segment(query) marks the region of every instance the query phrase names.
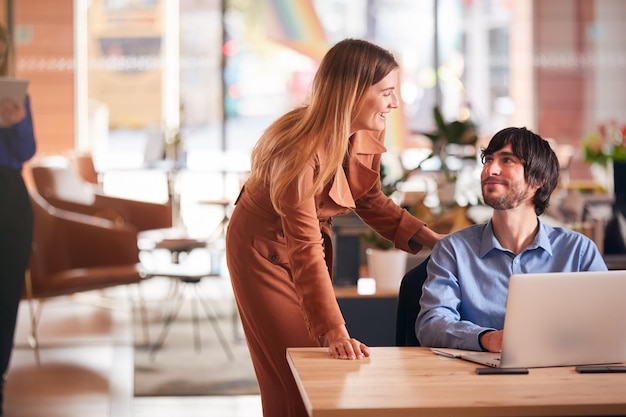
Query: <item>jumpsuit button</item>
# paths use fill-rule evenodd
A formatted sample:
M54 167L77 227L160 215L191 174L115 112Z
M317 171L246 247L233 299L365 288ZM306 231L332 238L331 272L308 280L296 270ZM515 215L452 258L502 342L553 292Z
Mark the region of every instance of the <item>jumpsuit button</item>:
M281 238L284 238L285 236L283 231L282 230L279 234L280 239Z
M318 204L318 208L320 209L324 207L324 202L322 201Z
M278 259L278 255L277 254L273 254L270 256L270 260L272 263L276 263Z

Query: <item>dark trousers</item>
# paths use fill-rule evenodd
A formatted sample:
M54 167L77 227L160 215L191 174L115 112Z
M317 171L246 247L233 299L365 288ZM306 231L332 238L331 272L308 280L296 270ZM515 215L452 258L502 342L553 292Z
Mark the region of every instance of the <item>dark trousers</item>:
M18 307L23 293L25 274L30 259L33 229L33 216L29 195L20 172L6 167L0 167L0 378L6 374L9 364L12 350ZM2 383L0 379L0 388Z

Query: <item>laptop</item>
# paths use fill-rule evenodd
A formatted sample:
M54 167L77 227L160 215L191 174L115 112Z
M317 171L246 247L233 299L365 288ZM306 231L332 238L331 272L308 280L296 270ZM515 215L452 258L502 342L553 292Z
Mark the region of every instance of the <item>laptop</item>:
M510 368L517 367L525 368L626 363L626 270L614 271L542 273L512 275L510 279L504 326L502 353L479 352L454 349L432 348L433 352L440 355L464 359L492 367Z

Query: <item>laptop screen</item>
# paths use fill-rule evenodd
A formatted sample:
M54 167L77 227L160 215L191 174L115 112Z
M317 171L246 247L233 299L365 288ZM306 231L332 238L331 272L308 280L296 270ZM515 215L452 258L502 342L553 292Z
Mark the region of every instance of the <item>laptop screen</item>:
M520 366L525 367L559 366L626 362L626 271L604 271L598 272L537 273L513 275L510 280L504 329L501 366L506 367Z

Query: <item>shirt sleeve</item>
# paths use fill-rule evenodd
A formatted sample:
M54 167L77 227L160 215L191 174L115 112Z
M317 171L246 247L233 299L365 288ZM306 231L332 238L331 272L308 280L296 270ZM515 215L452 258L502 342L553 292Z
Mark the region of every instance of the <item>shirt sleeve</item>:
M423 248L423 244L418 244L411 239L420 228L425 226L424 222L413 216L382 193L381 193L365 200L358 200L356 212L363 221L387 239L393 242L394 247L414 254L419 252Z
M367 193L356 201L356 207L355 212L363 221L387 239L393 242L395 247L404 251L415 254L421 250L423 246L411 240L415 233L421 228L427 226L424 222L412 215L405 209L401 207L392 200L381 191L380 181L377 181Z
M420 312L416 321L416 335L422 346L454 348L480 351L479 337L482 332L495 329L481 326L466 320L461 320L461 289L459 283L456 256L451 243L443 240L436 244L433 249L428 267L428 278L424 285L423 292L420 302Z
M287 245L288 256L290 261L293 282L305 319L309 326L312 338L316 340L330 330L344 324L344 320L337 302L328 269L325 260L322 235L316 209L314 195L300 202L296 179L280 203L280 207L284 214L281 221ZM303 192L306 196L313 186L314 176L314 168L310 166L304 170L303 185Z
M17 168L21 168L22 163L32 158L36 151L36 144L34 134L31 108L28 94L25 99L25 109L26 115L21 121L12 126L2 129L0 136L6 142L3 147L7 153L10 149L10 155L5 155L7 165Z
M604 271L608 270L608 268L604 260L604 259L596 245L591 239L585 238L583 241L584 248L581 252L581 270L586 271Z

